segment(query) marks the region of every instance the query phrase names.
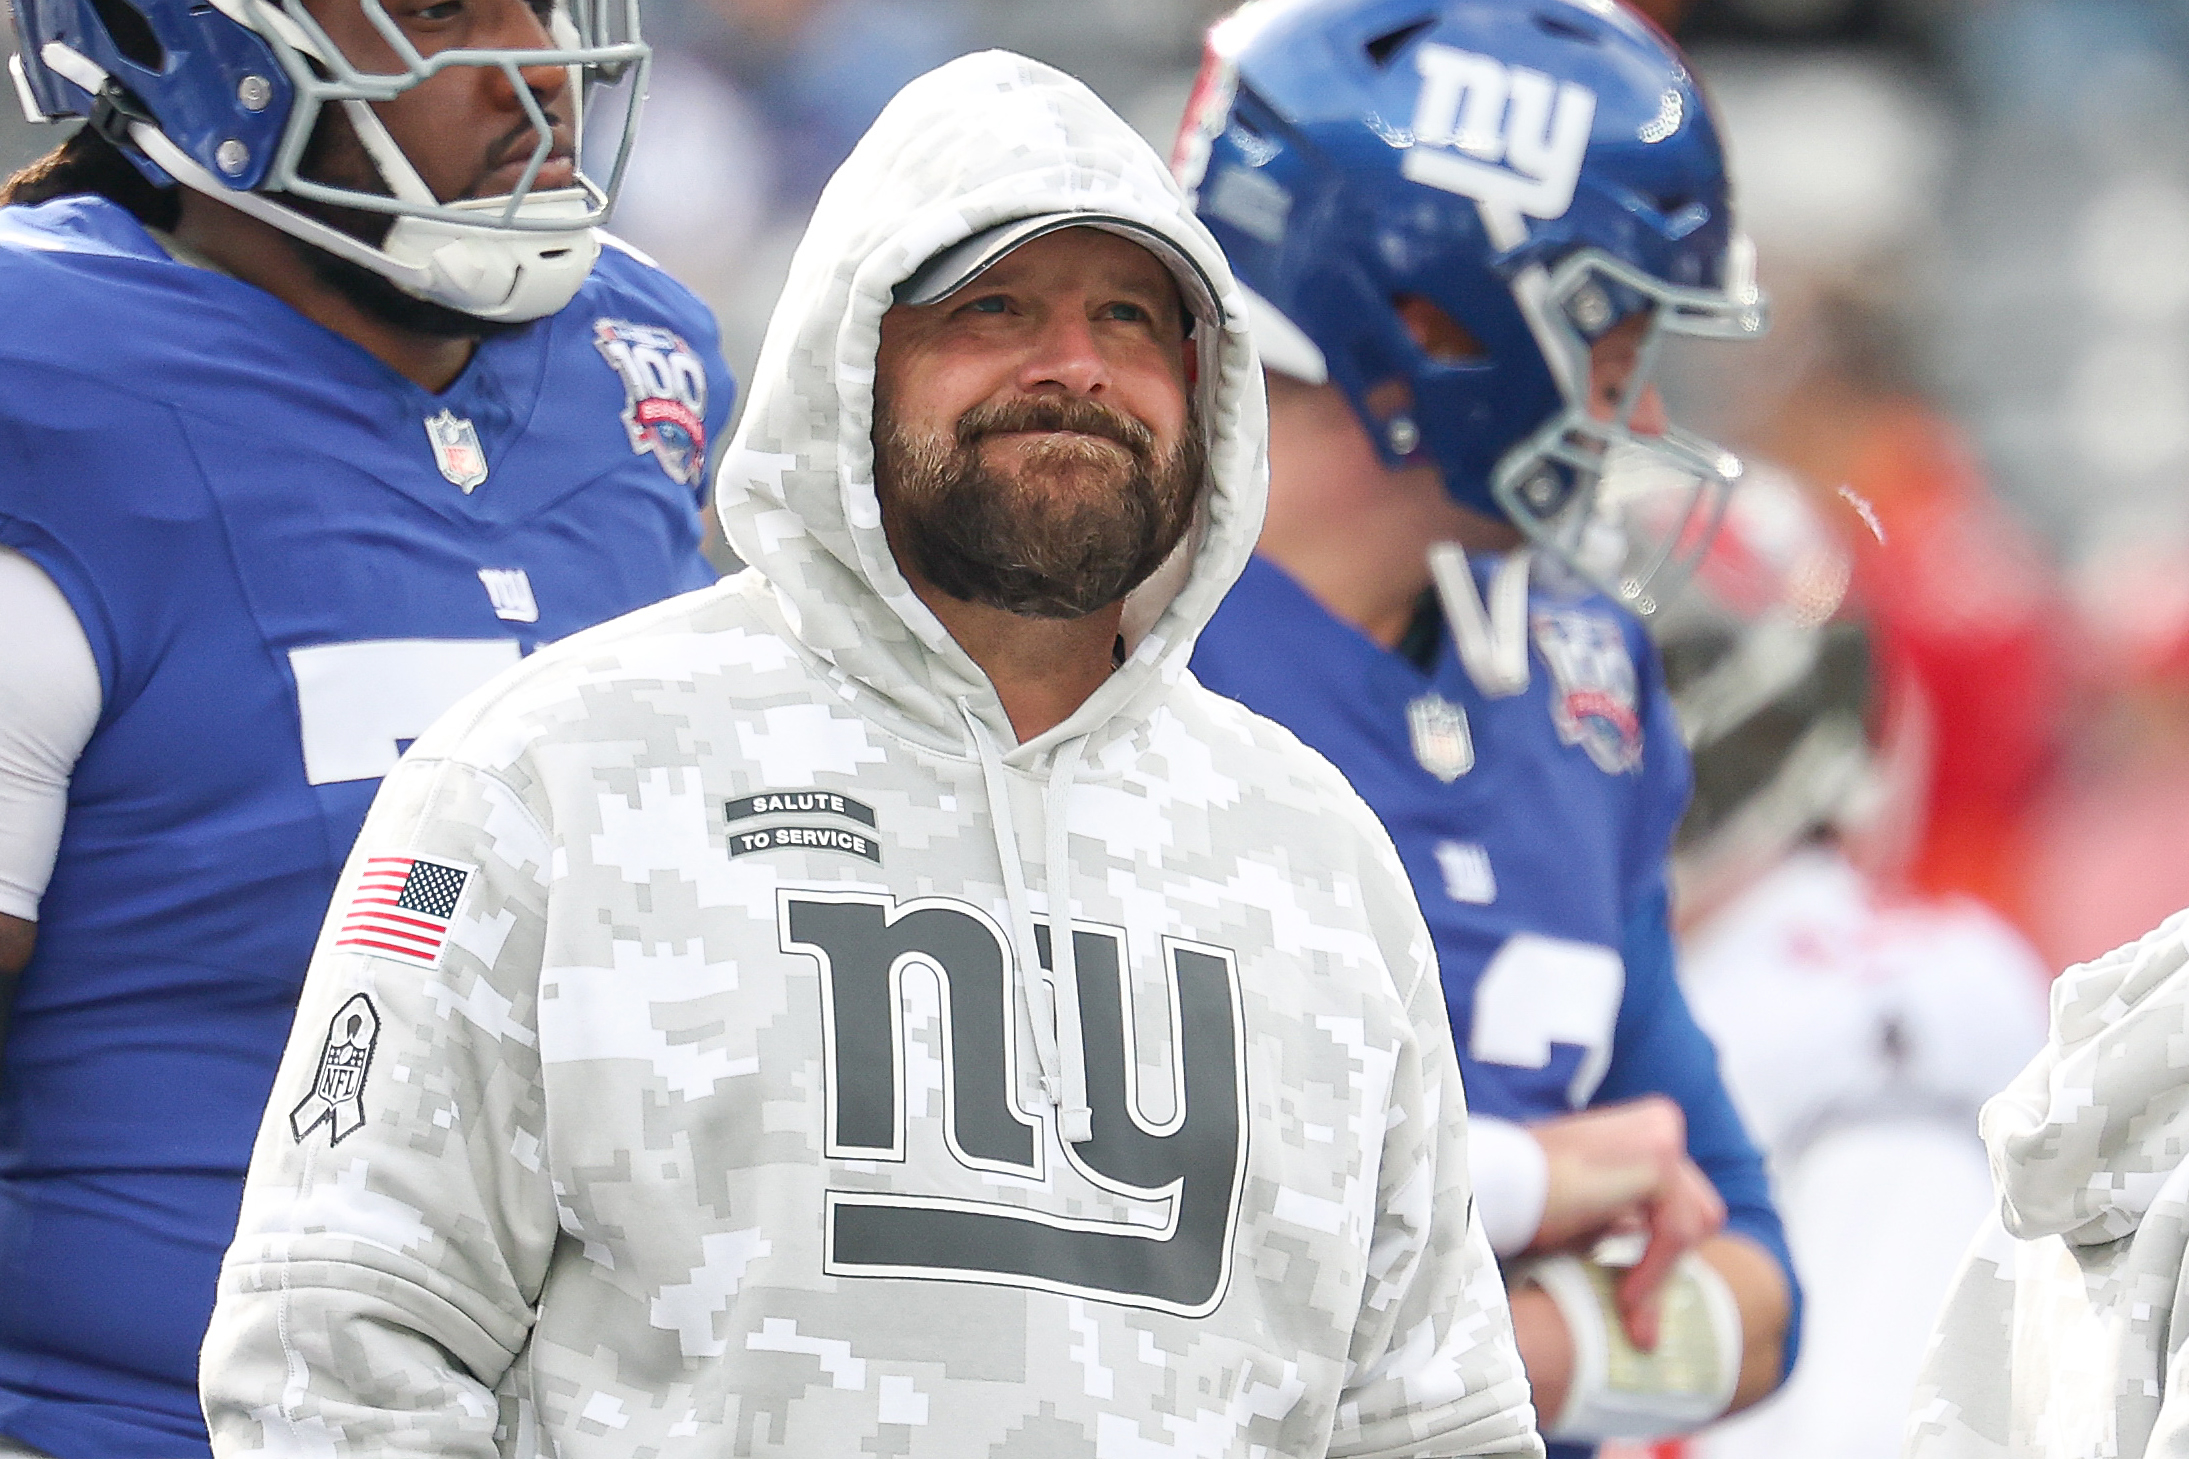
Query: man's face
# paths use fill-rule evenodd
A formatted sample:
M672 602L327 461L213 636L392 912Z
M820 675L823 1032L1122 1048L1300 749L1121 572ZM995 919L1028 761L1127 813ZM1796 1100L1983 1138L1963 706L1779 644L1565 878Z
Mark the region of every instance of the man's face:
M951 297L929 306L894 306L883 318L877 365L875 439L877 485L886 530L901 564L949 596L1032 617L1076 618L1116 602L1158 567L1191 523L1206 457L1189 401L1189 349L1178 288L1165 266L1138 244L1092 228L1066 228L1017 248Z
M1598 420L1617 421L1627 405L1626 396L1652 317L1647 310L1631 315L1596 339L1590 352L1589 410ZM1669 423L1662 397L1654 384L1644 384L1639 399L1633 403L1629 427L1640 436L1664 435Z
M501 68L455 64L385 102L373 103L376 114L439 202L508 194L519 181L539 138L518 91ZM550 0L382 0L388 16L423 56L456 49L540 50L550 46ZM574 180L574 121L569 73L561 66L535 66L518 71L550 124L550 150L533 185L536 191L569 186ZM315 180L368 193L386 193L386 187L345 118L331 108L323 117L305 169ZM403 64L356 0L309 0L310 11L353 64L368 72L399 73Z
M457 64L373 107L381 122L439 203L508 194L520 179L539 137L516 88L499 68ZM423 56L458 48L540 49L549 46L549 0L382 0L387 14ZM362 311L397 328L441 338L479 338L522 326L497 324L406 294L380 274L299 240L288 239L316 276ZM330 186L384 196L391 192L342 109L330 107L319 115L300 168L304 176ZM550 126L550 150L534 182L534 192L571 185L575 178L573 113L568 72L558 65L519 69ZM402 64L356 0L308 0L312 14L361 70L399 74ZM376 247L384 242L395 219L389 214L297 198L290 205Z

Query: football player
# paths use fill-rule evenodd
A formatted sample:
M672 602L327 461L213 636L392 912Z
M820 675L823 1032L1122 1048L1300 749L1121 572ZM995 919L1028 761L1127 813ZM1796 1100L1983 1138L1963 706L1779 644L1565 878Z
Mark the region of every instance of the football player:
M12 1011L0 1050L0 1448L112 1456L205 1453L194 1366L251 1143L331 887L380 777L443 708L539 643L709 580L697 513L709 446L732 395L708 315L684 289L597 231L616 178L578 151L582 134L622 157L647 63L631 0L568 6L543 0L34 0L16 5L15 91L34 116L86 122L7 186L0 222L0 794L0 1003ZM619 109L580 122L588 91Z
M1684 991L1718 1049L1733 1098L1770 1162L1792 1245L1809 1283L1801 1368L1778 1399L1693 1441L1695 1459L1891 1459L1899 1454L1925 1340L1973 1229L1993 1202L1984 1149L1976 1135L1978 1106L2010 1081L2044 1042L2044 966L2014 931L1974 897L1910 894L1872 871L1886 803L1909 804L1927 769L1899 735L1872 741L1873 702L1905 688L1874 674L1867 627L1842 604L1854 572L1845 544L1792 476L1753 462L1694 580L1649 621L1695 768L1696 795L1674 841Z
M1434 934L1468 1085L1479 1208L1513 1282L1516 1329L1553 1451L1686 1430L1772 1391L1790 1365L1796 1289L1760 1163L1674 981L1664 879L1667 843L1688 793L1688 766L1640 617L1706 541L1739 462L1668 423L1653 379L1669 344L1695 336L1741 339L1764 327L1711 115L1677 51L1644 21L1606 0L1263 0L1216 28L1176 161L1250 295L1271 401L1271 506L1256 558L1201 640L1192 666L1207 684L1288 725L1342 768L1395 836ZM1596 499L1608 458L1640 452L1681 484L1658 538L1621 541Z

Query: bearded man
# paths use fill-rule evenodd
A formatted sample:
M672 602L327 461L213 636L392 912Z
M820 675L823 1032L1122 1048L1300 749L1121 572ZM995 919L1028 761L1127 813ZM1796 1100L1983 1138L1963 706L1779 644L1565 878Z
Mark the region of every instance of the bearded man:
M1228 267L1153 153L1076 81L992 52L954 62L900 94L829 187L797 257L716 495L745 574L561 643L478 693L426 735L384 787L327 924L254 1163L202 1368L216 1452L498 1454L1077 1455L1189 1444L1197 1454L1540 1454L1501 1288L1469 1195L1463 1099L1430 943L1389 840L1339 776L1288 735L1193 682L1186 655L1253 548L1265 490L1262 380Z

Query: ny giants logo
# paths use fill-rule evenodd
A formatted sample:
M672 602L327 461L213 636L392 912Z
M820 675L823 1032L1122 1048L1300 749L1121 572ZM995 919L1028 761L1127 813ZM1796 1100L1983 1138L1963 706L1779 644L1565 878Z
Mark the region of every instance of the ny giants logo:
M635 454L653 454L670 479L685 486L696 486L705 468L707 382L703 365L689 345L673 330L603 317L594 323L594 343L606 362L615 370L626 388L626 405L621 416Z
M1587 147L1596 104L1595 93L1576 83L1438 43L1421 45L1415 60L1422 79L1412 123L1415 144L1401 162L1407 178L1478 200L1483 205L1539 219L1560 218L1571 204Z
M1027 1287L1191 1316L1212 1311L1226 1291L1244 1184L1247 1139L1243 1023L1234 955L1220 948L1165 938L1174 1105L1160 1123L1144 1113L1122 931L1079 923L1073 933L1092 1138L1078 1143L1055 1142L1021 1097L1011 946L999 926L977 908L950 899L786 890L779 894L779 946L819 963L826 1088L826 1155L833 1160L904 1165L886 1189L836 1189L827 1195L823 1265L832 1275L911 1278ZM906 1080L910 1053L902 979L913 965L930 970L940 990L944 1146L951 1169L929 1170L926 1193L907 1128ZM1151 1214L1150 1221L1110 1219L1084 1209L1047 1211L1034 1204L1068 1182ZM982 1200L972 1193L1013 1188L1033 1201ZM1036 924L1037 954L1049 966L1049 928ZM1068 1170L1050 1170L1051 1152L1060 1149Z

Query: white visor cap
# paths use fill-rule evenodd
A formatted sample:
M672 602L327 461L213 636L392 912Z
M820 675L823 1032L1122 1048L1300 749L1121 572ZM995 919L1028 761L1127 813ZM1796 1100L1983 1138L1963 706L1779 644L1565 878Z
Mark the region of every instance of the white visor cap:
M960 290L1013 250L1039 237L1068 228L1088 227L1112 234L1144 247L1167 267L1176 282L1187 310L1197 321L1220 326L1224 317L1211 282L1198 263L1163 234L1144 224L1115 215L1093 212L1064 212L1022 218L991 226L933 255L894 290L897 303L916 306L934 304Z

